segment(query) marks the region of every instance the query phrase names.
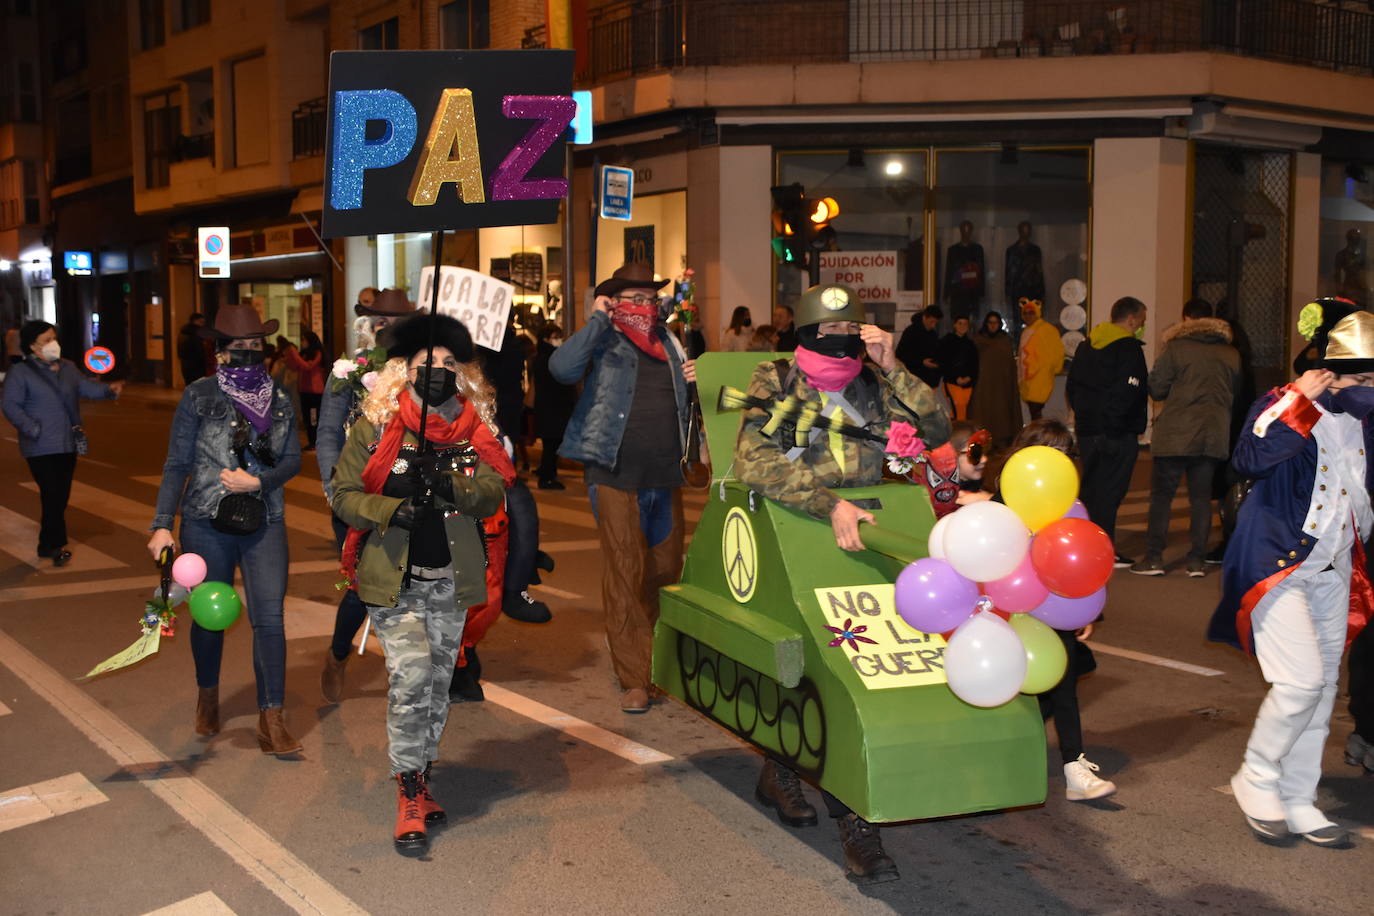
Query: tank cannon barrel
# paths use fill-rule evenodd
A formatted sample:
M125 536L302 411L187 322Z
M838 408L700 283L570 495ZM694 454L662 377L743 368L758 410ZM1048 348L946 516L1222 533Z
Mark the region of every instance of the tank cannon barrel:
M927 545L919 540L898 532L872 524L860 524L859 536L865 548L898 561L904 565L909 564L928 555Z

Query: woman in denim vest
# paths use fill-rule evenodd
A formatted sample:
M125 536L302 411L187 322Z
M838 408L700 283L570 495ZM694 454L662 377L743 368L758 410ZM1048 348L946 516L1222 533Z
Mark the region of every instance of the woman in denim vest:
M232 583L236 566L242 571L253 638L253 659L260 713L257 736L263 753L279 755L299 752L302 746L285 728L283 713L285 662L283 607L288 562L282 486L299 471L301 454L290 397L267 376L263 364L264 338L277 330L277 319L263 323L251 305L221 306L212 328L201 328L200 333L216 342L218 367L214 376L198 380L186 388L175 415L148 549L154 557L175 544L171 529L179 506L182 515L181 544L183 551L202 555L208 567L207 580ZM218 689L224 634L192 624L190 637L199 691L194 728L199 735L212 736L220 730ZM228 533L222 520L216 525L222 499L231 494L252 494L264 502L263 522L249 533Z

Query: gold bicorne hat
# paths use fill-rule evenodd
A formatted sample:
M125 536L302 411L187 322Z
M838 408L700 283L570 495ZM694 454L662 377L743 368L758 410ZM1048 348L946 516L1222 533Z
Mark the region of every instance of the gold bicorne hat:
M1350 374L1374 371L1374 314L1364 311L1356 311L1340 319L1330 330L1320 362L1323 367L1337 373Z

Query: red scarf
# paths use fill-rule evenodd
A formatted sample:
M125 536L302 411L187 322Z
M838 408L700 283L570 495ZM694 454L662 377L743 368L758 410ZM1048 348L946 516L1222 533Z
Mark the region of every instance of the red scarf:
M617 303L612 311L611 318L614 325L639 349L657 360L666 361L667 357L663 343L653 332L657 323L658 305L637 306Z
M437 445L447 446L466 441L472 445L481 459L499 473L508 488L514 481L516 474L513 464L501 444L482 421L474 407L467 404L453 421L448 422L436 413L430 413L425 425L425 439ZM408 391L402 391L398 401L399 409L385 427L378 444L362 473L364 492L371 494L380 493L390 475L407 431L417 433L420 423L420 409ZM341 555L342 571L352 589L357 589L356 571L359 553L365 529L350 528Z

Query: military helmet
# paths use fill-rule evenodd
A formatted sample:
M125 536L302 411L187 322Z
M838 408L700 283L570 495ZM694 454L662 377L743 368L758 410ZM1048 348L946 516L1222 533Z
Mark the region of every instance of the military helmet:
M794 314L794 326L799 328L824 322L843 321L866 322L866 316L863 303L852 288L838 284L820 284L810 288L798 300Z

